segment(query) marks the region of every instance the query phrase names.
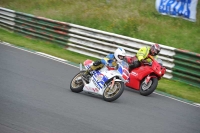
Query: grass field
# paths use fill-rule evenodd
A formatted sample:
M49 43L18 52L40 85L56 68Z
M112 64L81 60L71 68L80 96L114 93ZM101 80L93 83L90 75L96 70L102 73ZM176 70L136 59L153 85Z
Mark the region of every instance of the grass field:
M0 6L14 10L48 18L76 24L101 30L128 36L135 38L157 43L178 48L180 49L184 49L198 53L200 53L200 2L198 2L197 13L197 22L192 22L179 18L175 18L161 15L156 11L155 6L155 0L74 0L76 1L68 0L36 0L32 1L24 0L0 0Z
M197 10L197 22L192 22L179 18L175 18L161 15L156 11L155 6L155 0L85 0L36 0L32 1L26 0L0 0L0 6L3 7L20 12L23 12L35 15L75 24L110 32L135 38L174 47L176 48L188 50L193 52L200 53L200 2L198 3ZM19 35L10 32L4 29L0 28L0 40L1 40L20 46L32 49L38 51L46 53L77 63L81 62L88 58L95 60L95 58L90 57L81 55L76 53L65 50L54 44L47 42L25 38ZM193 87L189 85L182 83L166 79L162 79L159 83L158 90L183 98L187 99L191 101L200 103L200 88Z

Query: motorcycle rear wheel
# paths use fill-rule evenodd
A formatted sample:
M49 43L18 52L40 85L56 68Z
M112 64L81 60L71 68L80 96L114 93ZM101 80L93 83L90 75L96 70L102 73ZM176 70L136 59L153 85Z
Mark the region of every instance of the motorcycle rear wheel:
M149 84L145 84L145 80L142 81L140 86L140 90L139 91L141 95L146 96L147 96L154 92L154 91L157 87L158 83L158 79L156 78L151 78L149 82L147 83Z
M114 85L113 84L113 89L109 88L111 87L111 83L113 82L109 82L107 85L107 87L104 91L103 95L103 99L108 102L111 102L119 98L122 94L124 90L124 83L119 81L116 81Z
M76 75L75 75L71 81L70 86L71 91L74 92L78 93L83 91L84 84L82 80L82 74L86 71L81 71Z

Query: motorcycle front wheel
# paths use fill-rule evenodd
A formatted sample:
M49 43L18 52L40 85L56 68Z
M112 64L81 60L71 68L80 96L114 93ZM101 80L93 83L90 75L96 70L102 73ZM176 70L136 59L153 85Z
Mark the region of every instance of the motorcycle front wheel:
M145 80L143 80L140 86L140 91L139 91L141 95L146 96L147 96L154 92L154 91L157 87L158 83L158 79L156 78L151 78L147 84L145 84Z
M109 82L107 85L107 87L104 91L103 95L103 99L108 102L111 102L119 98L122 94L124 90L124 83L119 81L116 81L114 84L112 90L111 87L111 83L113 82Z
M75 75L71 81L70 86L71 91L74 92L78 93L82 91L83 91L84 84L82 80L82 74L86 71L80 71L79 73Z

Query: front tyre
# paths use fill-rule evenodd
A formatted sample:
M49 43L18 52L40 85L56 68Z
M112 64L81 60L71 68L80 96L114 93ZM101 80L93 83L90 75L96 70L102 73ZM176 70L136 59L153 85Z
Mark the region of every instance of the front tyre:
M107 87L104 91L103 95L103 99L106 101L111 102L119 98L122 94L124 90L124 83L120 81L115 81L115 82L112 89L110 88L111 86L112 81L108 83L107 86Z
M83 91L84 84L82 80L82 74L86 71L81 71L76 75L75 75L71 81L70 86L71 91L74 92L78 93L82 91Z
M148 83L149 84L145 84L145 80L143 80L140 86L140 94L144 96L147 96L154 92L154 91L157 87L158 83L158 79L156 78L151 78Z

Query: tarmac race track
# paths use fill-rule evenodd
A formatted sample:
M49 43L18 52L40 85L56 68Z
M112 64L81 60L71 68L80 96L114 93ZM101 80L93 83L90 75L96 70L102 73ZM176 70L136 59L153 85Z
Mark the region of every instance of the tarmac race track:
M53 60L39 55L2 44L0 44L0 133L200 133L200 108L159 95L154 93L147 97L143 96L127 87L121 97L115 101L110 103L103 100L101 97L88 94L83 92L79 93L74 93L70 91L70 82L73 77L79 70L79 69L70 65Z

